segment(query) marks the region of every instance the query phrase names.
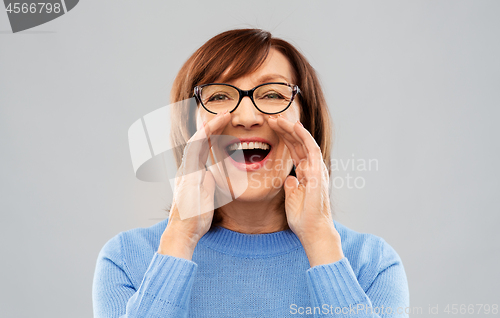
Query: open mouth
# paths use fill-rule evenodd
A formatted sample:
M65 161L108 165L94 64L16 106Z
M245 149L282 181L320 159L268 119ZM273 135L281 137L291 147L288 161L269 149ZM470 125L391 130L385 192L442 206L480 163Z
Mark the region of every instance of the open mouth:
M262 162L271 151L271 146L267 143L258 141L242 142L237 142L227 145L226 150L228 154L234 161L246 164L253 164ZM242 151L236 151L240 149Z

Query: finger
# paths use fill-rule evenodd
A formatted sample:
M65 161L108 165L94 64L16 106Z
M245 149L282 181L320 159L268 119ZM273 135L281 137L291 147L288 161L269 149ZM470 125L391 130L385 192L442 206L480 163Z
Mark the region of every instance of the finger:
M284 142L289 151L293 161L296 166L297 166L301 159L297 153L293 144L283 137L283 134L287 133L283 130L283 129L279 127L277 123L276 118L271 117L268 121L269 125L281 138Z
M288 198L293 191L298 187L299 183L299 182L296 177L292 176L288 176L285 180L284 185L285 194L285 198Z
M183 168L184 166L183 175L185 175L197 171L204 167L209 155L210 145L210 137L216 135L220 134L229 121L230 117L229 113L219 113L212 119L204 124L188 141L184 149L183 156Z
M312 135L304 128L300 122L296 122L293 127L296 134L303 142L304 146L307 150L308 155L313 169L320 169L321 165L320 165L323 161L321 150L320 146L316 142Z
M300 209L302 209L304 202L304 192L299 190L305 186L299 182L296 178L292 176L288 176L285 180L284 184L285 194L285 198L287 205L298 207ZM287 217L290 216L289 212L286 208Z
M209 121L204 123L205 132L206 136L206 140L209 143L204 143L204 147L210 148L217 149L220 142L223 142L223 140L228 140L223 138L225 136L220 136L224 129L230 121L231 116L227 111L222 112L224 113L219 113L213 118ZM213 157L213 153L211 153L212 159L212 163L216 163ZM203 157L203 162L206 162L206 156ZM207 153L203 152L205 155ZM204 151L207 149L203 149Z
M285 118L281 116L281 120L278 118L278 125L290 133L290 135L297 139L299 141L307 155L309 173L307 174L312 178L319 178L321 170L322 158L321 150L312 136L302 125L299 121L293 123L289 121Z
M294 165L297 166L300 164L301 160L305 160L303 159L301 159L295 150L295 147L290 142L285 139L283 139L287 149L288 149L292 159Z
M308 153L303 141L296 133L294 129L294 124L282 116L277 119L278 126L282 128L286 133L284 134L285 138L291 142L294 146L297 153L301 158L301 159L306 160L308 157Z
M218 114L206 123L205 128L205 132L207 137L212 136L210 135L220 134L229 121L231 115L226 111L223 112Z
M286 130L282 126L278 124L278 119L271 117L268 121L270 127L280 135L289 149L295 164L298 165L301 160L305 160L307 157L303 147L297 143L297 139L295 138Z

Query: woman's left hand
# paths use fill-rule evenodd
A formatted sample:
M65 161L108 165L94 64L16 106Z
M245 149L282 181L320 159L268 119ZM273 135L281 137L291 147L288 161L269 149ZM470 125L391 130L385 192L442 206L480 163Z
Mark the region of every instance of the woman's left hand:
M327 168L323 160L321 150L312 136L302 125L299 121L293 123L281 116L269 118L268 122L271 128L282 138L290 152L294 164L297 177L288 176L284 182L285 194L285 210L288 224L290 228L299 238L308 257L311 267L318 265L336 262L344 257L341 246L340 236L334 226L330 208L329 191L329 177Z

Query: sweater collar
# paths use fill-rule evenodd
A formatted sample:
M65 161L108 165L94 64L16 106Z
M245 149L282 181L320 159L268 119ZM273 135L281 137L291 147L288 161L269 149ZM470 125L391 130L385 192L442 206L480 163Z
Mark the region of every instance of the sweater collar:
M211 249L218 251L222 253L240 257L257 258L269 257L284 254L301 247L300 239L289 229L277 232L262 234L246 234L237 232L218 226L214 226L200 239L199 243Z

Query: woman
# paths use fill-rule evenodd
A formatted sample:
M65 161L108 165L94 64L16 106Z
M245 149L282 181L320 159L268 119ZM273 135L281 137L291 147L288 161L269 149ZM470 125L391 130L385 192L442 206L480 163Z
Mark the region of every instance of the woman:
M318 316L333 314L362 317L408 316L403 312L409 301L406 276L399 256L384 240L372 235L357 233L333 221L328 193L331 132L327 106L314 70L307 61L292 45L258 29L229 30L214 37L197 50L184 65L175 80L171 95L173 103L195 97L199 105L194 112L182 108L174 115L172 133L174 144L188 144L177 152L179 170L172 208L168 219L146 229L137 229L121 233L107 243L99 255L94 281L93 296L95 317L290 317L303 314ZM213 158L212 165L202 169L207 159ZM222 200L228 203L216 209Z

